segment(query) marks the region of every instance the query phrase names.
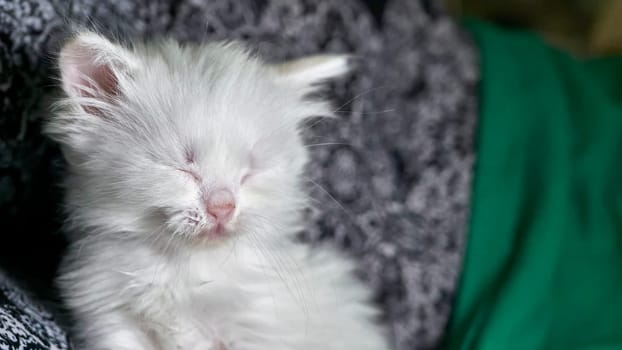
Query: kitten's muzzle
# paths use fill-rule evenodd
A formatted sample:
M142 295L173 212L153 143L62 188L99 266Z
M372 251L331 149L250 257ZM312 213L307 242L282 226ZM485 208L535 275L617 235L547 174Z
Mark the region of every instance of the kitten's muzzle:
M205 202L205 206L207 214L215 219L216 223L223 225L230 221L235 211L236 203L234 194L229 189L219 189L210 193Z

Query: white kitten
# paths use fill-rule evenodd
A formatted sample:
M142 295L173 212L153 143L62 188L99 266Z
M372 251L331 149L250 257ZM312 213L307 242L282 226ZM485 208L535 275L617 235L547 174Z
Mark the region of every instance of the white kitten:
M280 65L267 65L234 43L184 47L172 41L126 49L92 33L77 34L60 52L60 71L66 98L59 103L62 109L47 125L47 133L61 143L70 168L66 182L68 218L72 244L58 281L76 321L76 338L83 349L94 350L187 349L282 350L379 350L389 348L374 320L378 312L367 302L371 294L352 276L352 264L328 247L315 250L296 242L293 236L300 228L300 212L307 202L300 182L307 155L297 128L306 117L331 114L327 103L307 98L324 81L347 72L347 59L343 56L316 56Z

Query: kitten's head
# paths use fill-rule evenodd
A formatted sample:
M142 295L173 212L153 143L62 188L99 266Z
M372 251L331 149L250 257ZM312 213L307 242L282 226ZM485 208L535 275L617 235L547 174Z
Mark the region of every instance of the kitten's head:
M251 230L278 232L292 223L304 202L300 189L300 178L308 155L299 135L300 122L311 116L331 115L327 102L309 99L320 83L343 74L348 70L346 56L315 56L277 65L266 64L236 44L211 44L200 46L181 46L172 40L129 48L114 44L99 35L87 32L79 34L61 49L59 64L62 86L67 96L60 102L61 109L48 124L47 133L61 143L68 162L67 199L71 222L80 227L129 235L177 236L189 242L208 241Z

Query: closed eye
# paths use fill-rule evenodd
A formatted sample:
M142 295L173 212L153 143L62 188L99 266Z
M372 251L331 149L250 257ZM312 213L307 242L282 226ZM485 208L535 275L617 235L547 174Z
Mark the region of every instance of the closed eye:
M195 154L193 149L189 147L186 147L184 150L184 159L187 164L193 164L195 161Z
M252 175L253 175L251 171L247 171L242 177L241 176L240 183L243 184L249 180Z
M177 168L177 170L182 172L186 174L192 178L195 182L200 183L201 181L201 177L194 171L189 169Z
M243 184L248 181L251 177L255 175L257 171L257 160L251 152L248 156L248 166L244 172L240 179L240 184Z

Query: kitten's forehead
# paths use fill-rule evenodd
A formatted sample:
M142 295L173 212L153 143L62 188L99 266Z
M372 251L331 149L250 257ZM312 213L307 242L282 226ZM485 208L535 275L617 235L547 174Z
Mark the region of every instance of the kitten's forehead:
M265 65L238 48L225 46L211 45L206 48L202 56L190 49L171 47L169 53L165 50L158 55L144 57L146 63L143 75L138 78L136 89L138 93L134 96L147 110L157 108L151 111L151 115L157 119L158 115L165 114L164 120L175 124L175 128L182 132L183 136L206 137L206 133L235 134L245 133L239 136L255 137L276 125L287 124L288 110L294 109L299 100L283 86L276 83L272 72ZM297 121L292 118L290 124L294 125Z
M274 73L267 65L238 46L234 45L211 44L201 48L197 47L181 47L177 45L163 45L159 51L143 51L141 57L145 67L143 72L147 77L165 79L162 86L170 86L186 94L197 95L204 95L208 93L224 98L244 95L248 97L260 94L283 92L275 89L280 85L275 84Z

